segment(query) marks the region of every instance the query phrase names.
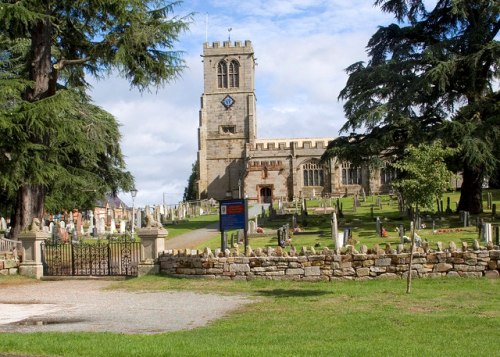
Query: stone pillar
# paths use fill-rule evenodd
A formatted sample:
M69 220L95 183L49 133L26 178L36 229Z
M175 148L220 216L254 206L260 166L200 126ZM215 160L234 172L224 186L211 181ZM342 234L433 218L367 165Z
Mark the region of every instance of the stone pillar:
M168 231L162 227L147 227L138 230L138 235L141 240L141 259L138 268L138 276L159 274L160 269L158 258L159 254L164 251L165 239L168 235Z
M22 243L23 259L19 267L19 274L21 275L39 279L43 276L43 269L42 258L41 243L50 237L50 233L41 231L31 230L20 234L18 238Z

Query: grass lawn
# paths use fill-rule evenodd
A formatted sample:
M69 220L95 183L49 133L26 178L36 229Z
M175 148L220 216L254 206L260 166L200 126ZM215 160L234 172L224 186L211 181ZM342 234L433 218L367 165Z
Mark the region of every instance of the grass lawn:
M59 356L327 356L499 356L498 342L500 335L500 279L418 279L414 281L412 294L406 294L404 280L349 281L328 283L322 282L313 283L280 281L221 281L191 280L151 276L117 283L115 287L136 290L192 290L202 292L217 292L247 294L255 297L255 302L205 327L190 330L153 335L124 335L108 333L42 333L22 334L10 333L0 334L0 353ZM8 284L2 284L0 279L1 288L8 288Z

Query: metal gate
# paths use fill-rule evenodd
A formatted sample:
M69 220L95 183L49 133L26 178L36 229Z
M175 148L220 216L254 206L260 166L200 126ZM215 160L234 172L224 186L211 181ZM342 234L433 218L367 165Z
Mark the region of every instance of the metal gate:
M109 242L104 242L100 241L88 243L53 243L48 241L42 244L42 256L45 276L138 276L138 264L140 260L140 253L141 247L140 242L129 241Z

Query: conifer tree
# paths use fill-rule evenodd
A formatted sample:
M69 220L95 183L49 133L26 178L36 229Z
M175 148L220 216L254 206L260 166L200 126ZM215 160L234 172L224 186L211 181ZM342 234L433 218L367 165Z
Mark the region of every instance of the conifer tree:
M192 171L188 179L188 184L185 188L183 196L183 201L188 201L197 200L198 198L197 186L197 182L196 182L199 175L198 169L199 165L198 162L198 158L192 166Z
M7 0L0 3L0 27L2 35L0 41L1 83L0 131L9 138L0 146L1 176L2 188L15 202L15 215L13 225L13 236L29 225L34 217L42 218L47 192L63 182L67 182L66 186L75 188L74 184L79 183L85 186L116 189L131 186L132 178L125 170L119 144L119 131L115 121L110 115L91 103L85 92L88 85L86 75L102 78L113 71L129 80L130 84L142 91L152 87L159 87L177 77L185 65L179 52L173 49L180 33L188 28L190 16L181 18L172 15L179 2L127 0L114 1L62 0L33 0L29 1Z
M495 0L438 0L432 9L426 9L424 0L376 0L375 5L381 6L382 10L394 14L399 23L381 27L370 39L367 48L369 59L368 63L357 62L347 68L349 78L339 97L346 100L344 107L347 120L340 132L351 132L349 136L331 142L324 157L337 157L358 163L380 157L391 159L401 157L408 144L429 143L440 137L445 144L459 150L452 162L459 163L455 170L463 173L463 181L458 209L478 213L482 211L481 191L484 178L493 174L499 165L498 151L500 134L500 94L498 90L498 82L500 58L500 45L498 41L500 3Z

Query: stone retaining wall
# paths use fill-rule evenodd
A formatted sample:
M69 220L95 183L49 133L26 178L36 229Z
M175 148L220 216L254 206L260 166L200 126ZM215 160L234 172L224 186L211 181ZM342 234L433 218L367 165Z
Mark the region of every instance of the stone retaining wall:
M14 253L8 252L0 252L0 275L14 275L18 274L19 262L16 258Z
M242 280L261 279L322 280L329 281L345 279L358 280L389 278L407 278L410 253L387 250L372 250L362 249L362 252L356 252L352 247L342 254L326 249L318 253L313 249L287 253L279 248L258 249L254 251L249 251L246 256L234 251L227 250L223 254L218 251L213 254L208 248L203 251L182 250L165 251L158 259L160 266L160 273L180 277L193 277L215 279L237 279ZM439 277L483 277L498 278L500 269L500 250L496 247L489 249L471 250L421 251L414 254L412 273L414 277L430 278Z

